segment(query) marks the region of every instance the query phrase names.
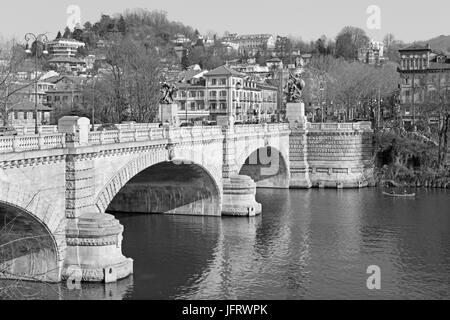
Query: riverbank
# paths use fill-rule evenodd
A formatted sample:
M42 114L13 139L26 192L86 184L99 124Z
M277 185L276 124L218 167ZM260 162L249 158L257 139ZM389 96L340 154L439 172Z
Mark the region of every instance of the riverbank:
M375 141L374 178L377 186L432 188L441 188L450 189L450 167L445 165L437 166L437 148L432 144L420 141L391 132L384 133L378 133L375 137Z

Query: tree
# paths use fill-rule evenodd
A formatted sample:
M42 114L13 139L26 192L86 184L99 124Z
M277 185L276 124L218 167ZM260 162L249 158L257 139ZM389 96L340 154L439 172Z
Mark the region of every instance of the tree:
M78 41L83 42L84 38L83 30L80 28L76 27L74 30L72 35L73 39L77 40Z
M366 34L365 31L356 27L348 26L343 28L336 38L336 55L339 57L343 57L350 60L356 60L358 57L358 53L360 49L368 45L369 39Z
M72 33L70 28L68 27L66 27L64 32L63 37L65 39L71 39L72 37Z
M120 15L119 21L117 23L117 27L119 32L124 36L126 35L127 31L127 27L126 22L123 16L124 15Z
M60 31L59 30L55 39L57 40L62 38L62 35Z
M0 110L1 108L0 116L3 122L3 125L7 125L9 120L9 115L12 111L12 107L17 103L21 101L21 98L19 94L20 91L25 89L35 83L36 79L32 81L21 81L18 77L18 72L26 59L26 56L22 47L13 41L10 41L5 43L0 43L0 60L4 61L0 65Z
M91 82L86 84L83 90L84 99L85 103L83 111L89 113L93 103L95 106L96 117L102 122L118 123L126 119L141 122L149 122L153 121L158 111L158 106L160 91L160 85L161 69L156 51L153 47L146 45L127 36L121 39L116 39L113 46L104 51L106 58L108 68L107 72L96 76L96 80L95 84Z

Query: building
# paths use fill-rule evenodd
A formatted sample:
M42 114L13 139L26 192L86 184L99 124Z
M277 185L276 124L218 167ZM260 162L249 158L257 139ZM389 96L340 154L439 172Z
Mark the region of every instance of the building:
M83 97L82 90L82 86L85 79L80 77L72 76L61 76L46 80L50 82L55 86L46 92L46 105L50 106L54 110L54 114L57 116L62 113L66 113L75 110L82 102Z
M424 45L414 44L405 48L399 50L400 56L400 65L398 69L401 78L400 91L400 105L401 115L404 123L414 124L421 117L424 111L429 110L440 104L450 102L450 54L433 52L429 45ZM436 121L431 117L430 121Z
M366 47L360 49L358 53L358 60L366 64L372 65L375 66L380 66L384 61L384 46L383 42L376 41L372 40Z
M236 121L250 121L271 119L277 104L277 88L261 82L243 73L239 72L228 66L225 65L208 72L202 71L186 71L183 76L183 80L177 83L178 91L175 97L176 101L179 105L179 115L181 119L212 120L217 120L218 116L227 116L231 110L235 116Z
M50 66L56 70L57 72L69 74L76 74L84 72L86 72L86 62L80 59L73 57L56 56L56 57L51 58L48 62Z
M221 39L222 43L234 44L238 44L238 50L239 54L253 56L262 51L272 51L275 49L276 39L273 35L267 34L260 34L244 35L230 34L230 35Z
M35 125L35 103L28 100L24 100L12 106L12 112L9 113L9 123L15 126L25 126L30 127ZM39 103L37 107L38 125L45 124L49 124L51 120L51 115L52 109Z
M59 38L61 39L56 39L47 43L48 50L50 54L54 57L75 57L76 54L79 48L85 46L85 43L72 39L67 39Z

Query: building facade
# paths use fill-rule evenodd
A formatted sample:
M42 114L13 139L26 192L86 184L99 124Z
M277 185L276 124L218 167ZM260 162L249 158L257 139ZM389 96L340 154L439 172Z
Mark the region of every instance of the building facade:
M372 40L366 47L360 49L358 53L358 60L366 64L377 66L381 65L384 61L384 46L383 42L376 41Z
M423 118L424 112L431 111L441 104L446 103L450 103L450 59L449 54L433 52L429 45L418 45L416 44L399 50L400 54L400 65L398 69L401 78L400 91L400 105L401 115L404 123L414 124L418 119ZM432 122L436 121L432 111L427 117Z
M77 52L80 47L84 47L85 45L84 43L73 39L64 39L60 38L62 39L56 39L47 43L48 50L51 55L55 57L75 57L75 56Z
M179 107L179 115L180 119L210 120L216 121L218 116L225 116L231 113L235 116L235 121L261 121L270 120L276 111L277 101L277 88L268 84L264 84L252 78L229 67L224 65L209 72L199 72L194 76L177 84L178 90L175 97Z

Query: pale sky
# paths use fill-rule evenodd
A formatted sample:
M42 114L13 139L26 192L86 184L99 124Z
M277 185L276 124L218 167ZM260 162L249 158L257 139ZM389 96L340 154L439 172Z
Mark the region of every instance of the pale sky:
M96 22L102 13L113 14L122 12L128 8L137 8L160 9L167 12L169 19L179 21L198 29L202 33L212 30L221 35L225 30L242 34L255 33L267 33L300 37L304 40L314 40L324 34L328 37L334 37L345 25L353 25L364 29L371 38L381 40L386 33L393 33L396 38L408 42L416 40L426 40L442 34L450 36L450 25L449 20L450 0L435 0L426 2L399 0L241 0L84 0L11 0L0 4L0 35L4 38L14 37L21 40L26 32L38 33L49 32L50 37L54 37L58 31L65 28L69 16L66 12L69 5L77 5L81 10L81 22ZM366 25L369 15L365 12L370 5L377 5L381 11L381 30L369 30Z

